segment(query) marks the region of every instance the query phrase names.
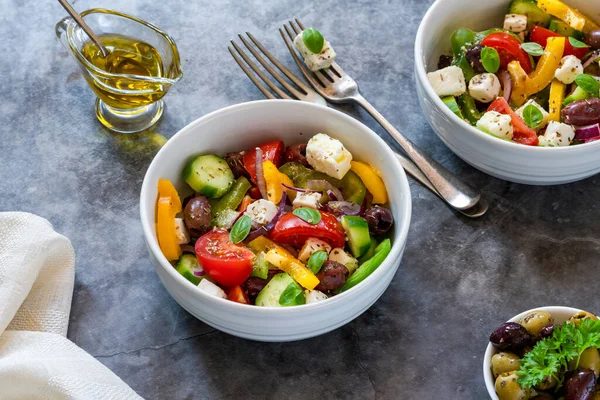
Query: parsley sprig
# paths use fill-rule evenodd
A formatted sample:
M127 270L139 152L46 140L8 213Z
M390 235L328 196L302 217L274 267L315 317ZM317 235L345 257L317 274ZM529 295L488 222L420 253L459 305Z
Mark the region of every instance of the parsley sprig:
M552 336L538 342L531 351L526 354L521 361L521 366L518 372L518 383L525 388L533 387L548 377L554 377L558 382L557 389L563 385L564 376L559 372L569 370L569 364L572 360L576 360L573 369L578 369L580 356L585 350L591 347L600 347L600 320L585 319L579 324L573 324L565 323L561 326L555 328Z

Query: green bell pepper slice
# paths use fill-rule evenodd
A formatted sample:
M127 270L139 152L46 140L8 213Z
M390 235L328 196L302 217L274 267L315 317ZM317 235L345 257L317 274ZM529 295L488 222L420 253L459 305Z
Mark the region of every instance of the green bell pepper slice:
M391 243L390 239L385 239L376 247L374 256L365 262L355 271L338 291L340 293L350 289L364 280L376 270L382 263L389 254L391 250Z
M211 204L212 214L213 217L226 210L236 210L242 201L246 193L250 188L252 186L248 179L241 175L235 182L232 186L230 190L224 195L215 203Z

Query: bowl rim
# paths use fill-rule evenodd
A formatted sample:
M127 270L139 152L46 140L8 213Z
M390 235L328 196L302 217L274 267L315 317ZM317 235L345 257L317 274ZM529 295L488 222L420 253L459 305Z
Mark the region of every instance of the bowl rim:
M488 342L483 360L483 374L484 380L488 393L493 400L499 400L495 391L495 383L491 371L491 359L496 349L492 344ZM521 318L534 311L546 311L551 314L558 313L569 313L572 315L583 310L578 308L565 306L546 306L542 307L536 307L520 313L511 318L507 322L516 322Z
M309 311L331 306L362 291L387 271L401 255L406 243L412 215L412 201L409 183L404 171L388 144L371 129L358 120L346 114L334 109L311 103L294 100L274 99L276 100L260 100L240 103L222 108L205 115L189 123L170 138L154 157L145 174L140 192L140 215L144 236L149 250L160 265L171 277L188 291L193 291L204 300L242 311L257 313L261 315L283 313L297 313ZM369 136L371 140L379 141L383 145L386 156L391 162L388 167L396 170L394 175L398 177L401 186L400 191L406 194L405 206L398 210L398 214L394 217L403 221L398 234L392 244L392 249L382 264L369 276L362 282L347 291L319 302L292 307L259 307L251 305L242 304L208 294L198 288L178 273L164 256L153 233L149 222L145 219L148 209L145 200L153 183L149 181L149 176L159 168L157 161L163 153L177 141L177 137L185 135L200 125L219 117L240 111L254 108L280 104L295 104L300 108L305 107L309 109L322 110L355 126Z
M479 130L458 117L448 107L444 105L440 97L434 91L427 78L427 72L421 55L422 53L424 37L426 30L430 30L432 26L436 26L440 25L438 20L434 20L434 15L438 7L444 7L445 0L436 0L429 8L420 23L416 34L414 51L415 65L415 75L421 82L428 97L433 99L435 106L449 119L457 123L464 130L488 142L493 145L506 148L507 150L524 151L532 151L540 153L547 152L567 152L580 151L581 148L590 149L593 147L600 147L600 141L596 141L579 145L573 146L545 147L547 146L530 146L517 143L510 140L504 140ZM510 0L506 0L507 4Z

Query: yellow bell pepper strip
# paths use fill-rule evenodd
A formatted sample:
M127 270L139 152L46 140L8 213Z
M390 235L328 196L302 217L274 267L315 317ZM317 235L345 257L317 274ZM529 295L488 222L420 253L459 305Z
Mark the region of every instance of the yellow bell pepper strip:
M560 81L555 78L552 82L550 90L549 107L549 121L553 121L560 122L561 118L561 109L564 99L566 91L566 85Z
M157 208L157 214L156 233L160 248L167 260L172 261L176 260L181 256L182 251L177 239L175 227L175 213L173 213L174 202L171 197L162 197L158 199Z
M388 195L384 184L377 170L365 163L357 161L351 161L351 170L356 173L373 196L373 204L384 204L388 202Z
M301 262L285 249L264 236L260 236L249 243L248 247L256 253L265 252L265 259L269 262L290 275L294 280L307 289L311 290L319 284L319 279Z
M265 179L267 194L267 199L276 204L280 202L284 189L283 184L292 187L294 186L293 181L286 175L280 172L272 161L263 161L263 171ZM286 193L293 199L292 193L296 193L292 190L286 189Z
M562 20L572 28L587 33L593 30L600 29L600 26L573 7L571 7L559 0L538 0L538 7L547 13L552 15Z
M265 260L287 273L300 285L309 290L314 289L320 282L318 278L301 262L284 249L279 247L268 251L265 256Z
M512 85L511 101L512 105L518 107L524 104L527 100L528 96L526 86L529 78L525 71L521 67L519 62L515 60L509 63L507 67L507 71L511 77Z
M158 198L171 198L172 202L172 210L174 217L178 213L182 211L182 204L178 193L173 185L169 180L165 179L159 179L158 184Z
M544 54L540 59L535 70L528 76L518 62L513 61L506 67L513 81L513 92L511 96L511 100L514 106L521 106L531 96L539 92L548 86L554 78L555 72L559 66L565 49L566 38L562 37L552 37L548 39Z

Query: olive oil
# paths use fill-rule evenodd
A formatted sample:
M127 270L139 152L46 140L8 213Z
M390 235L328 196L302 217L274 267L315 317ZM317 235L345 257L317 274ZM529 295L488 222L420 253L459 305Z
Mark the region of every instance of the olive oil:
M99 37L109 53L105 58L96 44L91 40L85 43L81 52L86 59L97 68L109 74L85 75L91 87L101 100L109 106L118 109L129 109L143 107L160 100L166 93L169 86L151 79L144 79L144 77L153 78L162 78L165 73L162 59L157 49L145 42L131 37L117 34L104 34Z

